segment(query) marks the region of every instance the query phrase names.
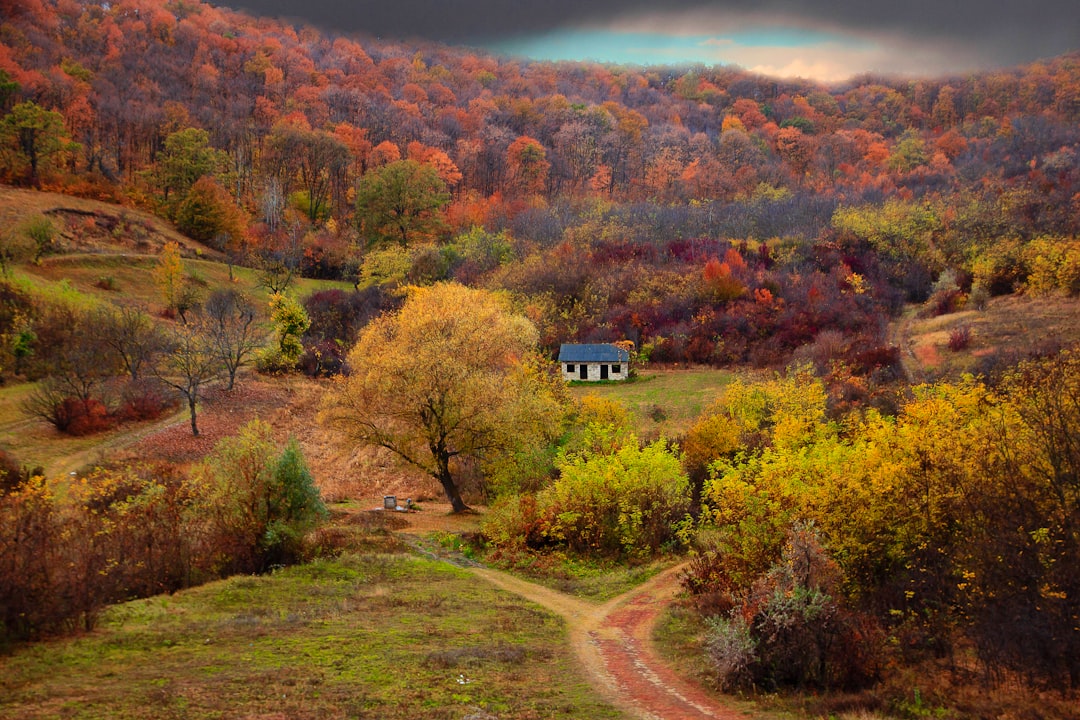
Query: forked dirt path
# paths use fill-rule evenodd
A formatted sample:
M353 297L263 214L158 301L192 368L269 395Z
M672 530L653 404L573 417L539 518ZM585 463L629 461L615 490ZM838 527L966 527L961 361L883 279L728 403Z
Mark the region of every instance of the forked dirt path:
M571 646L595 686L614 704L633 717L651 720L747 720L748 716L738 710L725 706L685 679L661 659L651 640L653 629L662 611L678 591L677 566L656 576L643 585L602 605L594 605L559 592L492 569L470 568L473 573L498 587L526 598L562 616L567 624Z
M611 702L630 716L644 720L749 720L750 715L722 703L688 680L661 658L652 641L653 630L661 614L679 591L678 575L682 565L667 569L636 588L603 604L594 604L510 574L481 566L464 558L447 557L445 553L426 547L420 537L425 533L435 531L454 533L475 530L477 515L451 515L449 504L425 501L423 512L402 514L408 528L398 535L421 552L464 568L497 587L525 598L561 616L566 621L570 643L589 680Z

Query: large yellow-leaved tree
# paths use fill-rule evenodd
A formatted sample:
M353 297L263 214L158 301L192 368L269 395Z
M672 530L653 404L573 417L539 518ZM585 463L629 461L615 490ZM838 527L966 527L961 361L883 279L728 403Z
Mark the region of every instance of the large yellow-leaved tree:
M537 330L527 319L510 311L502 296L446 282L425 288L412 288L400 312L379 317L365 329L347 359L352 372L330 393L322 418L356 442L384 447L438 480L456 513L467 510L452 473L455 461L466 458L478 459L482 465L531 442L551 442L558 433L563 414L562 390L536 354Z

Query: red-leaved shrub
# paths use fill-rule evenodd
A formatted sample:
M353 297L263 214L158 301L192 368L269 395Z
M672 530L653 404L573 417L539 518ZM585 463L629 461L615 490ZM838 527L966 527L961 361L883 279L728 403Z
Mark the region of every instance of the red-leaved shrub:
M61 429L69 435L82 436L105 430L113 426L114 420L103 403L96 399L81 400L77 398L65 398L61 403L57 411L57 417L63 426Z
M951 330L948 339L948 346L951 351L958 352L969 347L972 339L972 331L969 325L961 325Z
M130 383L125 389L122 394L120 407L115 411L115 417L121 421L139 421L156 419L177 406L177 398L169 392L159 383L148 380L141 380Z

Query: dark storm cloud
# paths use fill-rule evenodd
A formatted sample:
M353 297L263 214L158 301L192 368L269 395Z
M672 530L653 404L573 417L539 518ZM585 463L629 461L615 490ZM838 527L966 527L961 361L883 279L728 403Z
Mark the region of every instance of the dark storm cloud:
M940 41L983 45L984 54L1002 64L1047 57L1080 47L1080 3L1075 0L873 0L721 0L713 3L700 0L666 0L662 2L639 0L233 0L236 5L257 14L297 18L331 29L392 38L423 38L442 42L481 45L506 38L532 35L565 28L604 23L612 18L640 13L653 14L699 10L778 15L842 27L861 32L884 32Z

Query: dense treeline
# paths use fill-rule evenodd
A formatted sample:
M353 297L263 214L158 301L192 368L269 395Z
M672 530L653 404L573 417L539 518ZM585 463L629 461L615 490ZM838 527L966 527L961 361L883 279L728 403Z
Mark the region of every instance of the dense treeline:
M820 316L814 303L832 304L858 286L863 315L879 316L906 300L924 301L942 271L953 270L959 293L1005 293L1024 286L1032 272L1042 272L1039 286L1077 291L1075 237L1080 218L1080 63L1074 54L1020 69L932 80L861 77L839 86L760 77L732 68L638 68L506 60L462 50L337 37L200 3L39 1L6 6L0 41L0 174L9 182L51 187L153 207L190 235L248 262L279 263L312 276L354 278L359 283L451 279L511 288L523 295L550 348L560 340L632 339L655 346L658 358L696 362L773 361L828 328L843 333L853 356L882 345L874 322ZM733 246L747 267L724 257ZM475 226L491 237L469 236Z

